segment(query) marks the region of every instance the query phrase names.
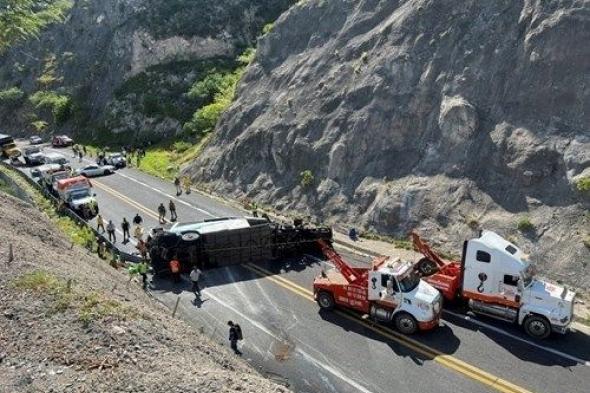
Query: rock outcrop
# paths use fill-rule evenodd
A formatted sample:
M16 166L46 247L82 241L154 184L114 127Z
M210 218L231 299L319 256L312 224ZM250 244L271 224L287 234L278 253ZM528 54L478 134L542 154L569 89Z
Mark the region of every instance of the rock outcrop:
M587 175L590 162L590 44L590 1L503 0L488 2L473 0L386 0L313 0L293 6L259 42L257 56L241 82L235 102L219 123L213 140L199 160L185 170L197 180L221 192L252 199L280 210L292 210L322 220L402 236L415 227L458 254L461 240L482 228L495 229L532 252L549 274L580 286L588 286L590 251L583 241L589 230L589 194L576 188L576 181ZM314 178L311 186L301 181L304 170ZM517 226L520 219L533 224Z

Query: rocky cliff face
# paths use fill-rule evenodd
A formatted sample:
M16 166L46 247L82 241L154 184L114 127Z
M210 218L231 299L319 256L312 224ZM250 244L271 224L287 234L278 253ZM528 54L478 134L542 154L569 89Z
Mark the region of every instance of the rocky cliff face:
M63 131L100 137L105 141L164 138L180 132L182 125L198 107L200 103L187 97L186 93L192 84L213 67L218 69L231 68L233 59L245 48L252 45L266 23L274 20L291 5L292 0L225 0L219 1L197 0L77 0L64 24L56 24L43 32L38 41L32 40L0 57L0 91L16 87L23 91L25 97L15 104L0 103L0 121L3 131L21 135L34 132L30 124L36 120L47 120L50 131ZM72 108L67 118L55 124L47 114L32 107L27 98L39 90L48 90L71 98ZM53 81L41 83L38 78L49 73Z
M547 271L572 283L587 286L589 251L583 241L590 225L588 192L579 191L575 182L590 175L590 1L497 0L489 3L475 0L359 0L312 0L296 6L282 16L272 31L261 39L256 59L241 82L236 101L217 126L216 136L201 158L187 169L195 178L221 191L249 197L279 209L294 210L329 222L345 224L402 236L415 227L458 254L462 238L473 235L479 228L495 229L533 253Z

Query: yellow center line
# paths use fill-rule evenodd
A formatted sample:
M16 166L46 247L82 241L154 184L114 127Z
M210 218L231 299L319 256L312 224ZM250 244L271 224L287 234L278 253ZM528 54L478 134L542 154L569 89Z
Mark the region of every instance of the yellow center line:
M335 310L336 314L358 324L362 325L366 328L378 334L394 341L446 367L454 370L468 377L504 393L532 393L525 389L493 375L485 371L450 355L446 354L397 332L382 325L374 325L363 320L346 312ZM245 267L258 275L270 280L286 289L299 295L310 301L315 301L313 297L313 292L273 273L259 266L251 264L246 264Z
M154 212L150 210L144 206L133 200L113 189L107 186L103 183L101 183L95 180L92 180L92 184L115 197L122 200L126 203L136 208L144 213L149 216L155 219L159 219L159 216Z
M356 323L380 335L398 343L448 368L456 371L466 376L492 388L504 393L532 393L529 391L452 356L441 352L435 349L381 325L374 325L362 320L357 317L337 309L336 314ZM275 274L259 266L251 264L242 265L257 275L266 279L310 301L315 302L312 291ZM105 191L131 205L153 218L158 219L158 215L146 207L113 189L95 180L92 182Z

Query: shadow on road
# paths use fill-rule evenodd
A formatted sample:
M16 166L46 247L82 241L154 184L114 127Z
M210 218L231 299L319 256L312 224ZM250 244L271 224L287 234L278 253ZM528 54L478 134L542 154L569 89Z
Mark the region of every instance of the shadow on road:
M332 312L319 309L318 312L321 318L326 321L339 326L344 330L348 332L353 332L370 339L383 342L387 344L397 356L409 357L416 365L422 365L427 361L433 360L436 355L430 356L418 352L403 343L403 338L398 340L387 337L378 333L362 324L349 319L340 314L344 314L357 317L358 315L351 313L338 310ZM455 336L452 330L447 326L442 326L432 331L420 332L411 336L411 339L430 346L432 344L424 342L433 339L438 343L437 350L448 355L455 353L460 344L459 338ZM371 321L366 322L378 328L380 327L391 328L387 325L375 324Z
M260 275L254 273L247 269L248 263L244 266L240 265L235 265L206 270L203 273L203 284L207 287L212 287L221 286L238 282L248 281L260 278ZM262 267L266 272L279 275L290 271L300 272L313 266L318 266L319 262L316 259L304 256L300 256L258 263L254 266ZM154 290L171 291L175 293L179 293L183 291L190 291L191 284L188 278L188 274L183 274L183 279L181 283L177 284L173 284L169 275L163 274L158 274L153 277L152 284Z
M542 349L528 343L529 342L546 348L555 350L578 358L585 361L590 360L590 353L587 348L590 348L590 337L580 332L570 332L565 335L553 334L548 338L542 341L535 341L524 333L519 326L489 318L481 316L477 316L477 320L502 330L512 335L527 341L523 342L510 337L467 320L446 314L444 319L455 325L468 330L480 332L500 346L506 349L520 360L546 366L552 366L571 367L581 365L576 361Z

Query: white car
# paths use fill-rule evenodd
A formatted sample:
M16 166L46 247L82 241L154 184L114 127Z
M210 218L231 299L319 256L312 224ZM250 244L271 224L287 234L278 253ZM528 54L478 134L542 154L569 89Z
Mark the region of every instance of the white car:
M76 170L76 174L81 175L86 177L90 177L108 175L114 173L115 167L111 165L105 165L101 166L95 165L90 165L83 167Z
M43 139L41 137L37 136L31 136L29 139L30 144L33 145L41 144L43 143Z

